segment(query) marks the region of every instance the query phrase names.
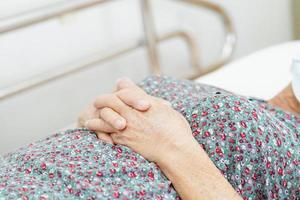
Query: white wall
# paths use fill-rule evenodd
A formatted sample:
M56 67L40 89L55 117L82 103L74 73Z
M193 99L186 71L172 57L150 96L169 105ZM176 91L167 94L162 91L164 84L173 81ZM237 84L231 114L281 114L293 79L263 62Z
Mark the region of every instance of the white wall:
M137 0L120 0L70 15L10 34L0 36L0 89L40 73L77 60L92 53L109 49L122 45L125 41L137 39L142 36L141 19ZM145 50L141 49L114 61L95 67L61 80L0 102L0 153L5 152L34 140L41 138L55 130L75 121L80 110L98 94L110 91L116 78L127 75L137 81L148 74ZM238 0L212 0L226 8L230 14L236 27L239 40L235 54L235 59L261 48L292 39L292 31L290 5L290 0ZM215 16L205 10L187 7L182 4L174 4L175 1L161 0L153 0L157 30L160 34L171 30L184 29L192 33L201 49L202 64L209 64L217 57L222 41L222 31L221 24ZM161 61L166 73L177 76L190 67L187 50L182 42L176 40L161 44ZM0 19L15 13L21 12L27 9L51 3L54 1L20 0L0 1Z

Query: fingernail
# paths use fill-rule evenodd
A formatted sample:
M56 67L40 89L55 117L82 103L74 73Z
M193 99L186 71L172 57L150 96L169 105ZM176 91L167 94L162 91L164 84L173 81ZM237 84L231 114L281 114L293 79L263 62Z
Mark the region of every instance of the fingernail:
M116 129L117 128L119 130L124 129L126 125L126 121L122 119L118 119L118 121L117 119L114 125Z
M138 108L142 109L146 109L149 108L150 104L150 102L146 100L139 100L137 103Z

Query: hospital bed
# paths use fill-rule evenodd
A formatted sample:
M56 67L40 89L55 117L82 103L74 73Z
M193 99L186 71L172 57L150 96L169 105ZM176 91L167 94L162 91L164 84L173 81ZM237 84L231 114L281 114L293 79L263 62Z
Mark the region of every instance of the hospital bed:
M106 55L100 54L86 58L72 65L56 67L52 70L8 87L6 87L0 90L0 103L9 101L16 102L18 95L26 94L37 88L42 88L48 84L58 81L63 78L71 76L86 69L94 67L102 67L99 64L115 59L139 48L146 48L148 57L149 68L153 74L160 74L163 68L160 64L157 46L164 41L176 38L182 39L188 47L190 54L191 61L190 62L193 67L193 71L186 74L183 76L192 79L196 79L197 82L214 85L244 95L267 99L271 97L288 83L290 79L289 70L292 59L300 56L300 42L292 42L265 49L246 57L231 63L229 62L233 54L236 42L236 35L231 21L224 9L213 3L197 0L174 0L174 3L180 3L201 8L206 8L219 16L224 26L225 39L218 58L210 66L201 66L198 52L199 48L190 34L180 30L161 35L156 34L151 8L150 0L140 0L140 8L143 18L143 23L144 37L137 41L129 42L128 47L113 51ZM112 0L67 0L55 4L3 20L0 20L0 34L8 34L20 29L74 12L111 2ZM23 135L19 135L20 139L17 140L7 133L7 135L2 135L3 139L3 144L0 148L0 153L28 143L29 138L35 140L44 136L39 134L44 131L34 126L35 133L31 132L33 128L24 129L17 127L15 132L22 131ZM16 123L27 115L21 112L27 110L24 108L19 108L18 118L16 119ZM7 131L11 129L11 126L6 126ZM69 128L74 126L74 124L66 126ZM39 123L35 121L31 123Z
M159 45L172 40L181 40L186 46L189 53L190 63L188 68L193 70L188 72L183 76L191 79L214 71L230 61L233 54L236 42L236 35L230 18L223 8L212 2L199 0L169 0L178 7L190 6L194 9L207 10L219 18L224 31L224 36L219 55L209 66L202 66L198 46L192 34L179 28L159 35L155 29L152 0L131 0L126 3L136 4L141 15L142 33L140 39L132 41L124 41L124 45L109 47L105 51L95 52L91 55L83 52L87 57L76 58L69 60L67 65L62 64L45 69L41 65L41 71L30 77L15 81L0 87L0 118L1 130L0 135L1 139L0 154L10 151L16 148L45 137L54 131L63 127L75 120L79 112L95 95L99 94L99 88L90 86L106 83L102 90L108 89L116 77L112 73L108 76L101 76L102 68L109 66L116 67L109 64L136 54L143 58L146 57L149 71L154 74L160 74L166 66L162 66L158 49ZM123 0L59 0L46 6L37 8L14 15L0 18L0 36L9 36L17 34L24 29L34 26L38 27L44 23L59 22L62 26L65 19L75 14L79 17L81 13L88 13L85 11L102 10L115 3L120 5ZM90 88L87 92L86 88Z

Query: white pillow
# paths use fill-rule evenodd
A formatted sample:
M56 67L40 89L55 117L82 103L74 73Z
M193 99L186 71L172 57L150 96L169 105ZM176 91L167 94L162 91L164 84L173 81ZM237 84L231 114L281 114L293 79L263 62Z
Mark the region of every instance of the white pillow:
M294 41L278 45L261 50L243 58L228 64L219 70L217 71L202 77L196 80L197 82L212 85L243 95L256 97L264 99L268 99L272 97L287 85L291 80L290 70L293 59L300 58L300 41Z

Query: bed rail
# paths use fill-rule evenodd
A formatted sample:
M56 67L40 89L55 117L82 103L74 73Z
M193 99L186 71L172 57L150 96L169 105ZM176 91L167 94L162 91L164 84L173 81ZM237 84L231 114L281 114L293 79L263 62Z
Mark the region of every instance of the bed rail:
M57 79L96 65L102 62L108 61L142 47L146 47L148 54L149 66L152 73L159 74L162 72L159 60L159 55L157 50L157 46L160 42L174 38L179 38L183 40L189 48L191 63L193 67L193 72L186 77L192 79L211 72L219 68L227 62L229 61L233 53L236 41L236 37L233 26L229 17L223 8L211 2L200 0L176 0L175 2L185 3L194 6L208 9L219 15L224 25L225 33L225 39L219 59L216 62L209 66L201 66L198 51L198 47L190 34L182 31L174 31L161 36L157 36L151 10L150 0L140 0L141 10L143 20L144 36L145 37L137 41L133 42L125 48L112 51L110 54L98 54L87 58L72 65L60 67L24 81L21 83L0 90L0 100L4 99L24 91L47 83ZM110 2L114 0L66 0L48 6L36 9L10 17L2 19L0 19L0 34L7 34L14 31L71 13L105 3Z

